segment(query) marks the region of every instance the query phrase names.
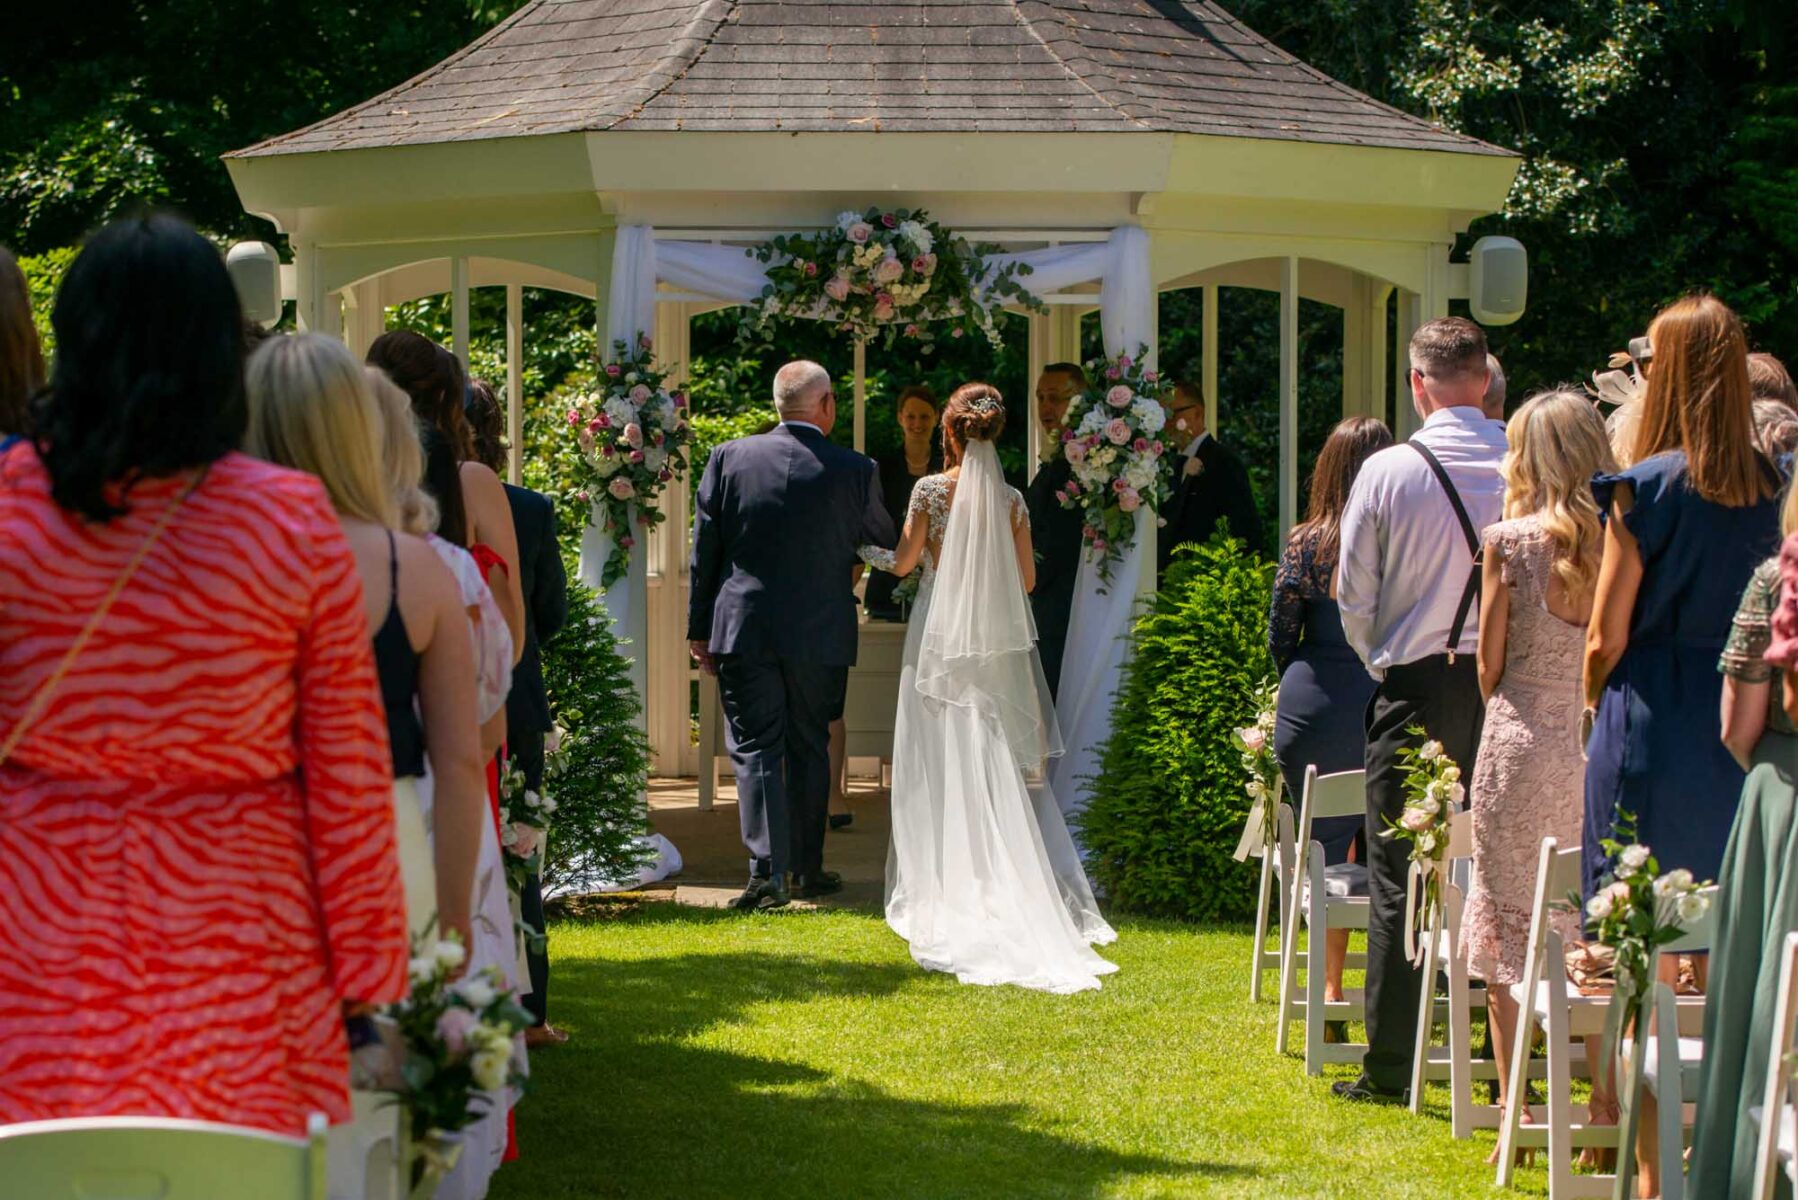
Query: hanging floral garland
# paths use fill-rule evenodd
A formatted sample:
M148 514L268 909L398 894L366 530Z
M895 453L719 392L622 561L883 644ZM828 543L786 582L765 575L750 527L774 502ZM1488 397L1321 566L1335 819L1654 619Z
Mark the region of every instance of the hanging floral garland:
M863 342L881 338L888 348L901 336L929 352L944 325L950 339L980 332L996 349L1001 342L995 314L1007 305L1019 305L1041 313L1046 307L1017 281L1032 269L1020 263L991 264L988 260L1003 252L999 246L972 243L944 229L923 210L870 208L863 212L845 211L833 228L820 232L779 236L746 252L766 265L769 280L757 305L745 311L743 331L765 331L777 317L822 318Z
M1061 436L1062 450L1070 465L1072 478L1056 496L1063 507L1083 513L1083 541L1096 559L1103 583L1110 585L1113 566L1129 549L1135 537L1135 513L1142 508L1157 510L1170 492L1170 469L1160 435L1167 418L1161 400L1164 390L1158 374L1141 366L1145 347L1135 354L1095 360L1085 365L1090 387L1071 402Z
M650 337L640 334L634 343L614 341L612 357L601 363L598 390L576 399L568 409L567 422L575 449L567 476L572 496L587 513L587 520L613 539L600 575L601 587L608 587L626 575L636 540L631 523L650 528L666 519L655 503L665 485L686 467L686 448L692 439L685 394L664 388L668 372L655 366Z

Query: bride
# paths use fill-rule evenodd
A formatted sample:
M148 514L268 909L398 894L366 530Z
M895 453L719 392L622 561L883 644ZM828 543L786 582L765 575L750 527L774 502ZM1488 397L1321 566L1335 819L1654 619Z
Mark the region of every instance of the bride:
M942 415L947 471L918 481L897 551L863 550L869 564L901 576L923 567L905 645L895 732L891 840L886 879L886 917L919 964L976 985L1013 984L1060 994L1099 987L1098 977L1117 969L1090 948L1116 939L1098 909L1043 767L1063 749L1038 656L1027 592L1034 585L1035 564L1023 497L1004 483L994 445L1005 419L1001 395L986 383L968 383L951 395Z

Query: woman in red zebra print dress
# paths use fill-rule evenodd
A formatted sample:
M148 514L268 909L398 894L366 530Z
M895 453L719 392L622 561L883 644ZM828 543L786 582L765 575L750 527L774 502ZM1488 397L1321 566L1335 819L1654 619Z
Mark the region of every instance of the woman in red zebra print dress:
M406 994L407 938L395 842L386 732L354 561L319 481L233 452L244 432L241 330L232 286L214 249L177 221L156 218L121 221L98 234L72 266L53 314L60 347L49 391L34 414L43 449L18 441L0 453L0 737L23 730L0 776L0 1123L85 1115L162 1115L208 1119L299 1135L309 1112L349 1119L345 1005L394 1001ZM28 710L149 533L195 477L199 479L33 719Z

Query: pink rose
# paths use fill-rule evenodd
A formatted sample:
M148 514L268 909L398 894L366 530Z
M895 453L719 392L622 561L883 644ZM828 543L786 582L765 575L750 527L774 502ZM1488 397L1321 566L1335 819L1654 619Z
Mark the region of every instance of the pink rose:
M1103 554L1107 548L1107 544L1103 537L1095 537L1092 542L1092 546L1095 551Z
M890 213L881 215L881 222L885 228L890 229L896 228L898 223L896 216Z
M582 489L577 492L577 498L583 503L587 503L591 501L591 494L587 489Z
M1150 443L1150 452L1156 456L1160 456L1164 451L1164 445L1160 440L1156 440Z
M643 433L640 425L634 422L625 426L622 432L623 440L633 449L641 449L644 443Z
M628 395L631 402L639 406L649 401L653 394L646 385L638 384L631 388Z
M832 277L824 286L825 293L834 301L841 302L845 300L850 292L850 285L848 279L840 275Z
M931 253L919 257L913 268L926 277L932 276L938 265L938 255Z
M862 221L857 221L848 228L847 235L850 240L858 244L866 244L872 236L873 230L870 225Z
M686 409L688 402L688 396L682 391L677 391L671 394L671 399L676 409Z
M1076 441L1067 443L1064 449L1065 456L1071 464L1078 465L1083 463L1087 454L1087 449L1084 443Z
M1076 481L1070 480L1066 487L1069 494L1075 496L1082 494L1082 486Z
M577 443L583 453L591 453L595 444L593 434L585 430L581 430L577 435Z
M876 296L873 315L877 321L888 321L895 315L895 305L891 296L882 293Z
M903 275L905 267L896 257L886 257L876 266L873 274L877 283L888 284L898 281Z
M661 430L657 430L652 433L651 440L654 446L661 447L667 438Z
M667 467L663 467L658 475L658 480L665 483L673 479L673 470Z
M653 349L653 342L651 337L647 334L639 335L639 344L642 349L647 351Z
M649 516L646 513L638 512L636 519L638 526L647 528L651 523Z
M915 324L908 324L905 328L904 335L908 337L915 338L920 337L920 328Z
M1073 431L1064 427L1060 432L1059 440L1064 443L1074 441L1075 435Z
M1064 490L1059 490L1054 494L1058 502L1065 505L1069 502L1069 494Z
M610 419L603 413L598 415L588 422L587 427L588 431L594 433L610 427Z
M1119 358L1117 362L1118 367L1122 370L1128 370L1133 364L1132 360L1127 354Z
M1120 384L1111 388L1106 395L1107 403L1114 408L1121 409L1129 407L1134 398L1134 394L1128 386Z
M617 364L607 364L605 368L605 372L609 377L616 378L622 374L622 368Z
M803 270L805 275L809 278L818 276L819 268L815 262L808 262L804 264Z
M634 498L636 493L635 488L631 481L623 475L613 476L608 485L608 491L613 498L622 501L628 501Z
M1090 541L1097 537L1097 530L1093 527L1088 525L1083 527L1082 532L1083 539Z
M1125 512L1133 512L1137 510L1141 501L1140 495L1134 488L1126 487L1118 493L1118 507Z
M629 456L629 461L633 464L642 464L645 460L645 453L641 450L633 450Z
M1120 494L1129 487L1128 483L1121 477L1113 479L1111 486L1114 493Z
M618 544L621 549L628 550L634 548L636 542L633 536L626 534L618 539Z
M1122 446L1130 442L1132 433L1128 422L1121 418L1114 418L1106 427L1105 432L1106 438L1115 445Z
M541 829L524 823L515 823L510 826L511 843L508 848L515 857L525 859L531 858L541 846Z
M1118 367L1113 366L1108 368L1105 374L1107 379L1115 381L1121 378L1121 373Z
M458 1006L451 1006L445 1010L439 1018L436 1027L436 1033L453 1056L460 1056L466 1052L467 1039L479 1022L477 1014L469 1009Z
M571 409L568 414L568 424L572 427L580 425L582 422L580 411Z
M1421 808L1407 807L1401 815L1400 824L1404 829L1413 832L1421 832L1430 828L1435 822L1435 815L1425 811Z
M1139 454L1146 453L1149 448L1148 440L1142 437L1138 437L1132 442L1132 447L1135 452Z
M608 442L600 446L600 453L607 458L615 457L615 449L613 445Z
M965 332L962 327L957 326L952 330L951 335L954 339L959 339L963 337Z
M1143 377L1144 383L1153 384L1157 382L1159 377L1157 372L1153 370L1144 371Z
M1237 736L1241 741L1245 750L1252 752L1259 752L1265 744L1266 735L1264 731L1257 726L1252 726L1247 728L1237 730Z

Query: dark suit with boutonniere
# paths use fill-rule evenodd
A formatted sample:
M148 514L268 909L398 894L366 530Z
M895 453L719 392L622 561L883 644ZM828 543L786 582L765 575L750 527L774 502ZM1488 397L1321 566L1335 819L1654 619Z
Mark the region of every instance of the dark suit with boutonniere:
M1211 539L1220 521L1227 521L1231 536L1246 541L1250 553L1263 554L1262 529L1246 467L1233 452L1206 432L1175 463L1174 489L1163 509L1158 544L1158 578L1165 574L1176 546L1187 543L1203 543Z
M1060 454L1043 464L1031 480L1026 495L1033 544L1037 557L1037 576L1029 599L1037 628L1040 659L1052 696L1057 694L1080 557L1083 516L1080 509L1064 507L1055 494L1071 480L1071 466Z
M753 881L780 880L789 869L800 879L821 876L829 792L828 725L841 714L848 673L858 651L857 606L852 588L860 545L892 549L897 539L872 459L832 443L812 425L789 421L768 432L725 443L711 452L697 494L687 639L705 644L716 664L729 750L737 779L739 814Z

